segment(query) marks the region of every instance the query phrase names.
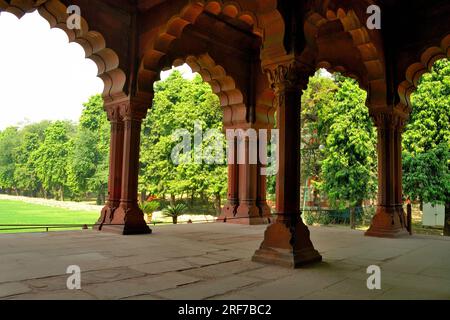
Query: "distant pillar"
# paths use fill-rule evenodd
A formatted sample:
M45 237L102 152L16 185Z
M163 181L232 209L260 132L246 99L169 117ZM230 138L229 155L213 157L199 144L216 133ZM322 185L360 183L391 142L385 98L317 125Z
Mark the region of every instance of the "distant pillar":
M236 128L227 128L230 130L227 135L227 139L229 147L228 168L228 199L217 221L238 224L254 225L267 224L270 220L270 211L266 202L266 195L265 176L261 177L260 173L259 146L259 131L253 127L253 125L246 124Z
M367 236L394 238L408 235L406 216L403 209L402 192L402 132L406 121L400 116L393 113L384 113L380 112L373 116L378 132L378 207L369 229L366 233Z
M279 167L277 177L276 195L277 199L277 220L267 228L263 242L253 257L253 261L279 265L294 268L307 264L321 261L322 257L314 247L310 239L310 232L301 219L300 206L300 144L301 138L300 127L301 105L301 90L307 86L308 73L300 69L296 61L291 60L286 63L268 67L267 72L276 97L277 117L277 127L279 131Z
M222 213L216 221L223 222L230 222L234 219L239 202L238 187L238 168L236 156L237 155L236 142L236 137L231 137L232 141L227 142L232 146L232 150L230 150L227 161L228 163L228 184L227 201L225 205L222 209Z
M121 197L119 207L114 211L110 225L105 225L101 230L109 231L126 235L137 234L148 234L152 232L144 220L144 215L138 204L138 186L139 164L139 154L140 144L141 124L151 103L151 100L140 100L136 98L129 98L120 105L120 112L123 120L124 134L122 169Z
M120 104L115 102L113 103L105 103L105 110L107 113L111 128L110 133L109 177L108 180L108 195L105 207L102 209L100 218L94 227L97 230L101 230L104 224L111 224L112 218L115 210L119 207L121 195L122 173L123 149L123 140L124 130L122 118L120 114Z

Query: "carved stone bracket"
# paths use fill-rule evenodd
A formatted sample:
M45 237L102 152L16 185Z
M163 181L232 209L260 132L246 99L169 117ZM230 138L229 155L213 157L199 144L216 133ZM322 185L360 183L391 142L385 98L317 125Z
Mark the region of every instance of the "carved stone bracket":
M144 99L132 98L125 101L120 106L120 114L125 122L130 121L142 121L146 116L150 106L151 106L152 100Z
M277 95L280 91L289 90L301 90L306 88L309 80L309 76L313 74L314 72L312 68L295 60L292 59L288 61L278 64L265 66L264 71L268 78L270 84Z
M392 112L376 112L371 115L374 121L376 127L380 129L394 129L403 131L403 130L406 125L408 118L404 115Z

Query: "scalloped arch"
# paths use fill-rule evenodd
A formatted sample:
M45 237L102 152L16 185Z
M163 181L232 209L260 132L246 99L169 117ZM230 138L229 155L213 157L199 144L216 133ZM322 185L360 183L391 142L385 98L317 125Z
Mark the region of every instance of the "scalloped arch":
M237 86L233 78L228 75L223 67L217 64L208 53L196 56L190 55L184 58L178 58L174 60L173 65L175 66L179 66L185 63L190 66L193 72L199 73L203 80L210 85L214 93L218 96L224 115L224 125L229 126L241 122L243 117L246 118L246 108L244 102L244 97L241 91Z
M422 75L431 70L436 61L446 58L450 58L450 33L447 36L443 38L439 46L431 47L425 50L422 54L419 61L409 66L406 72L405 77L406 80L401 83L398 88L398 92L400 99L400 104L410 112L412 107L411 99L411 95L417 88Z
M237 1L219 0L190 0L188 4L184 7L178 15L174 16L170 19L159 33L151 48L146 51L142 59L138 76L138 93L148 94L153 90L153 83L159 79L160 69L160 61L169 51L173 41L180 38L185 27L196 22L197 18L204 12L216 15L222 14L231 18L238 19L250 26L254 34L264 39L268 39L267 47L272 51L275 46L283 46L280 50L284 50L283 37L274 37L270 34L264 32L267 25L271 25L278 33L280 28L284 36L284 22L280 14L276 9L277 0L271 0L264 4L267 6L260 12L256 14L242 9L241 5Z
M71 30L67 28L67 7L58 0L13 0L8 3L3 0L0 0L0 10L14 14L19 19L26 14L37 10L42 17L50 23L50 28L58 28L62 30L67 34L69 41L78 43L85 50L85 57L91 60L97 65L98 71L97 76L104 82L104 90L102 95L106 100L111 99L116 96L120 96L124 95L123 91L126 80L126 75L119 67L119 59L117 54L111 49L107 48L104 37L98 32L89 30L87 21L81 17L81 29L77 30Z
M364 89L361 84L360 81L360 77L354 73L350 72L347 68L341 65L335 66L333 66L330 62L326 61L322 61L318 63L317 64L316 69L320 69L322 68L327 70L328 72L333 73L337 72L342 74L343 76L351 78L357 81L362 89Z
M346 32L351 36L354 47L358 50L367 75L368 83L363 85L361 75L354 70L349 71L344 66L334 66L331 61L326 61L323 65L327 65L327 69L333 70L337 68L341 69L353 78L357 79L361 87L368 90L369 100L372 105L382 104L385 103L386 90L385 81L384 63L378 52L377 48L371 39L367 29L360 21L354 10L346 11L340 7L336 12L331 10L326 10L325 16L317 12L312 12L306 20L304 28L309 50L313 52L317 52L317 40L321 35L321 28L329 24L334 32Z

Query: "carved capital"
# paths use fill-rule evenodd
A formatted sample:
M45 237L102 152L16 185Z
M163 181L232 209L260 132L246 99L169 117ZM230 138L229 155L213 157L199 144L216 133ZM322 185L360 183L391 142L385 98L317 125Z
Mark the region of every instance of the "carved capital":
M387 130L398 130L402 131L405 127L407 119L403 117L400 115L393 113L380 113L382 112L374 114L373 113L372 117L377 128Z
M120 105L120 114L124 121L141 121L145 118L150 107L152 103L152 99L143 99L135 97L125 99Z
M107 104L109 105L105 105L104 110L106 111L108 120L113 123L116 123L122 121L122 118L120 112L120 104Z
M305 89L309 81L309 77L312 73L310 68L306 65L302 64L295 60L291 60L291 61L273 65L267 66L264 70L268 78L271 87L276 91L274 92L293 90L300 90Z

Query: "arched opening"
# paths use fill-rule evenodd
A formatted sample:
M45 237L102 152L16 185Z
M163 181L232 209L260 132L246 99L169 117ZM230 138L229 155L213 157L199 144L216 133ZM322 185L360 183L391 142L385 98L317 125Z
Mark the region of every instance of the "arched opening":
M450 217L449 207L450 193L449 189L450 175L450 169L448 163L450 156L450 133L448 127L450 120L450 103L449 99L450 91L449 81L450 77L450 59L444 58L436 61L429 66L429 72L423 73L416 83L417 87L410 97L411 113L409 121L405 128L403 135L403 190L404 196L412 205L412 232L441 235L450 235L449 221Z
M309 224L350 224L351 228L359 227L366 230L374 214L374 201L376 197L377 183L377 170L376 131L367 106L367 92L359 87L358 82L337 72L332 74L321 68L309 81L308 88L303 92L302 101L302 190L301 199L304 220Z
M225 103L226 91L226 76L219 70L214 74L215 67L209 70L206 66L201 67L195 57L189 57L188 61L200 74L194 73L187 63L161 73L161 81L154 83L155 94L151 108L143 122L141 144L139 189L141 197L141 205L146 216L147 222L155 224L166 223L181 223L214 222L220 214L227 195L227 174L226 141L223 122L224 114L221 103ZM234 90L230 82L228 90Z
M66 16L65 7L58 7L55 1L39 7L25 10L2 10L0 17L0 40L2 44L0 60L2 96L0 100L2 115L0 122L1 168L0 188L9 202L9 206L17 205L19 209L0 210L3 216L0 223L6 225L17 225L12 231L29 224L28 231L43 231L38 225L59 228L94 224L107 195L109 138L110 128L103 106L102 96L109 100L111 94L121 93L125 77L118 68L118 58L112 50L106 49L104 39L99 33L87 30L87 26L82 20L83 30L75 32L63 27L62 20ZM117 80L113 86L113 77ZM23 201L30 205L22 205Z

